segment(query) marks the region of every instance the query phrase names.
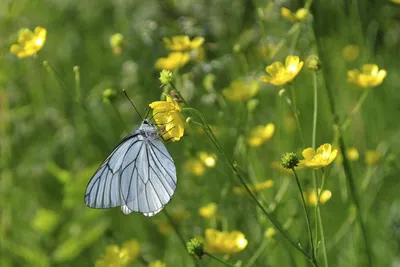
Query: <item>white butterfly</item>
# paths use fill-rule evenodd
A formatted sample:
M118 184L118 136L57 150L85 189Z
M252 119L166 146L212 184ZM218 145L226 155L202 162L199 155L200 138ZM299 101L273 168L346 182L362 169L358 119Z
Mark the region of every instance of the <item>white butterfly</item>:
M176 170L174 162L163 143L159 140L160 134L157 128L146 119L142 123L138 130L125 137L116 147L100 166L89 182L87 186L84 198L86 205L92 208L109 208L119 206L124 214L129 214L134 211L143 213L146 216L153 216L160 212L163 208L171 199L176 188Z

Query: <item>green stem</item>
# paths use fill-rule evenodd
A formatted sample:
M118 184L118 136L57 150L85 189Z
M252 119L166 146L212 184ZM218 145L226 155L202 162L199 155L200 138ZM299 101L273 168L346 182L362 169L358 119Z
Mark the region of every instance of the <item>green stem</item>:
M245 266L243 267L251 267L261 255L267 246L269 242L268 241L268 240L263 239L263 240L260 245L256 251Z
M304 198L303 190L302 190L300 182L297 174L294 168L292 168L292 170L294 174L296 182L296 183L298 187L302 202L302 204L305 216L307 226L309 235L309 239L311 247L312 255L312 260L311 258L312 263L316 266L318 266L316 260L315 256L313 236L311 226L307 209Z
M118 121L119 120L122 127L123 127L126 132L129 132L126 125L123 120L121 115L114 103L112 100L111 104L115 112L117 117L118 117Z
M356 208L358 222L360 226L365 245L365 248L368 260L368 266L372 266L371 250L366 228L361 212L360 202L356 190L353 175L346 153L346 146L344 141L342 128L338 127L338 138L340 151L342 152L343 161L342 162L345 174L347 181L350 194L354 204ZM324 82L327 93L330 108L334 123L339 127L340 124L339 117L337 113L332 90L329 84L326 79L327 75L324 73L327 69L323 68ZM320 50L321 44L316 40L317 50L321 51ZM311 26L314 39L316 41L314 30ZM322 54L318 53L321 59Z
M296 104L296 100L294 90L292 85L290 83L289 86L291 94L291 98L292 107L296 122L297 128L300 134L301 140L304 147L305 145L305 143L303 134L300 123L298 114L298 110Z
M75 81L76 91L75 100L77 103L81 103L81 92L80 79L80 75L79 66L74 66L73 70L75 74Z
M166 208L164 208L163 211L169 223L172 227L173 228L185 251L187 251L187 248L185 239L179 229L177 225L172 218L169 213L168 213ZM195 259L191 257L196 267L197 265L198 267L198 263Z
M359 99L355 106L352 110L348 116L344 121L344 122L341 127L343 132L344 131L345 131L350 124L354 116L355 115L357 114L365 101L367 96L368 96L370 90L366 89L365 89L363 93Z
M226 266L234 267L235 266L231 264L221 259L220 259L217 257L205 251L204 250L204 254L217 261L225 265Z
M326 177L324 170L322 168L322 179L320 191L319 193L317 189L317 200L316 204L317 210L317 217L318 223L320 230L321 238L323 249L323 253L324 263L326 267L328 267L328 260L326 243L324 234L324 230L323 225L322 218L320 210L320 204L319 206L321 195L324 189Z

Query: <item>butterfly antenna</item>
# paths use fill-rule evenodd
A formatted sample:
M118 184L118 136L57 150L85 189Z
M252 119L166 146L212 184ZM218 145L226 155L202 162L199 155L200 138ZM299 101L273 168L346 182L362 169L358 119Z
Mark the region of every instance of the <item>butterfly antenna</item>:
M135 110L138 115L141 119L143 122L143 119L139 112L138 111L136 107L133 103L132 101L127 94L125 90L126 89L122 89L126 97L129 101Z

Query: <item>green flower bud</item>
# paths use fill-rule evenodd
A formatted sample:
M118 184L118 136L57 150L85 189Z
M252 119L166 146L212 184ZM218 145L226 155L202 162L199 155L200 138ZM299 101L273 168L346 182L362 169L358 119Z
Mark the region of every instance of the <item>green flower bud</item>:
M159 79L162 85L166 85L170 83L173 79L173 76L172 72L164 69L160 72L160 76Z
M299 162L299 160L296 154L296 153L291 152L289 153L285 153L281 159L282 166L287 169L292 169L298 166Z
M306 67L309 70L316 71L320 69L321 67L321 63L318 57L314 55L311 55L307 57L305 61Z
M116 94L115 90L109 88L103 91L103 102L109 104L113 102L116 98L117 94Z
M195 238L194 238L187 242L187 249L190 255L194 256L195 258L200 259L203 257L204 253L204 243Z

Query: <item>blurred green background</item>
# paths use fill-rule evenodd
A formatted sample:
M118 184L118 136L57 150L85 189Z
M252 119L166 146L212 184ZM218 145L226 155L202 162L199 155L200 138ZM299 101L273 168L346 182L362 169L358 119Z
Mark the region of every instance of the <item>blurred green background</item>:
M298 40L287 34L293 24L281 17L280 8L286 7L294 11L305 5L303 1L273 1L205 0L201 1L71 0L1 0L0 8L0 266L93 266L104 254L107 246L135 239L140 243L142 261L135 260L128 266L143 266L143 261L163 260L168 266L195 266L174 231L162 229L169 223L163 212L151 219L136 213L126 216L117 208L109 210L92 210L83 203L83 195L87 184L96 169L121 138L140 125L140 120L120 90L124 88L143 115L149 103L160 99L163 90L158 79L160 71L153 67L157 59L168 54L161 38L180 34L205 37L205 56L201 62L192 61L179 71L177 85L192 107L201 111L212 126L227 155L236 162L249 182L272 179L275 186L258 193L266 206L274 202L278 192L284 192L273 213L282 224L286 224L292 237L307 248L308 234L293 176L271 166L285 152L292 151L300 154L304 147L293 123L292 111L277 91L282 88L263 84L257 96L258 105L250 111L245 102L230 102L222 96L222 91L235 79L258 80L267 65L284 60L287 55L298 55L303 60L310 55L318 55L323 69L318 72L318 102L317 145L330 142L335 146L333 121L325 88L329 86L334 93L335 102L341 121L351 112L363 90L347 83L346 71L372 62L389 73L381 85L372 89L362 108L344 134L346 145L359 149L360 159L351 163L369 238L374 266L400 266L400 200L399 196L400 100L400 5L386 0L314 1L307 23L299 23ZM166 208L177 224L185 240L203 235L206 228L213 227L230 231L238 230L244 233L249 243L243 251L229 257L219 256L230 262L245 265L265 239L264 232L271 225L248 197L235 194L232 187L239 185L228 165L199 128L189 124L181 141L166 144L178 169L178 186L173 198ZM337 159L328 169L327 188L333 193L330 201L321 206L330 266L366 266L364 243L351 207L342 166ZM306 259L278 234L268 244L253 266L312 266ZM304 68L293 83L306 147L311 146L313 101L312 74ZM10 46L15 43L21 28L34 29L37 25L47 29L46 43L37 56L20 59L9 52ZM248 147L246 140L252 128L272 121L276 127L274 136L259 148ZM200 175L194 175L186 163L201 151L217 154L217 164ZM197 210L211 201L217 203L220 219L216 224L200 216ZM124 35L125 41L121 55L115 55L110 45L110 36L118 32ZM352 62L343 57L343 48L351 44L358 46L359 54ZM79 66L81 96L85 110L75 103L77 77L73 66ZM114 105L103 102L103 91L110 87L118 93ZM372 165L365 164L365 151L378 151L381 159ZM312 186L311 171L298 171L305 189ZM199 266L222 266L205 256ZM281 42L282 47L272 58L270 50ZM46 60L56 73L42 65Z

